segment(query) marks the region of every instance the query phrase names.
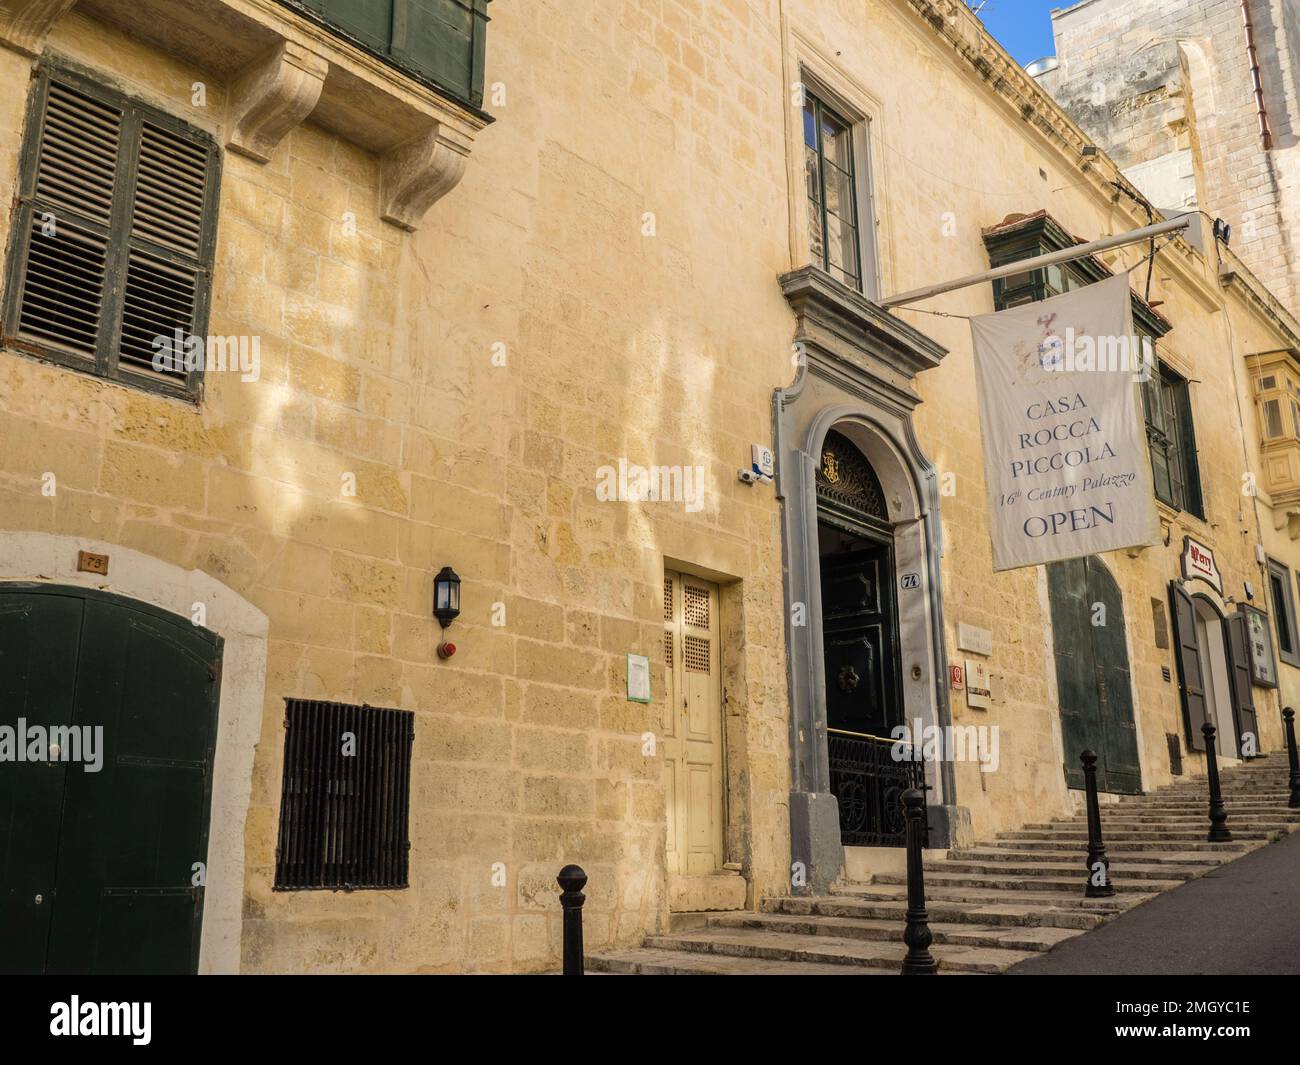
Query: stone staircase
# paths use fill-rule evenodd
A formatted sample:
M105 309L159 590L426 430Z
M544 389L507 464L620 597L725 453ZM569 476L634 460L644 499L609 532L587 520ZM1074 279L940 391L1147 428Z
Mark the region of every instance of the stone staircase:
M1289 810L1286 761L1275 756L1223 771L1222 784L1233 842L1208 844L1207 787L1204 778L1191 778L1143 796L1128 796L1102 807L1103 832L1116 896L1094 900L1083 898L1087 831L1084 815L1027 825L989 841L925 859L927 904L940 974L992 974L1049 949L1209 870L1300 829L1300 810ZM669 933L648 937L641 948L600 953L587 957L588 972L633 975L895 975L907 950L902 941L906 903L906 875L877 873L869 883L843 883L828 896L763 898L758 911L673 915Z

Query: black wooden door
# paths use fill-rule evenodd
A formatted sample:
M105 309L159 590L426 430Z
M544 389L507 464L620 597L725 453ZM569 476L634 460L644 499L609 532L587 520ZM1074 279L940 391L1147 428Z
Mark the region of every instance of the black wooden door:
M873 545L821 558L822 616L828 727L884 737L901 721L901 697L896 610L893 582L892 550L888 544Z
M1098 754L1098 789L1106 792L1139 793L1141 784L1122 600L1117 584L1098 560L1086 558L1054 563L1047 567L1066 775L1069 787L1083 788L1080 754L1087 748Z
M5 907L0 912L0 944L15 943L22 950L0 954L0 968L13 972L185 974L197 970L203 892L194 886L196 864L205 872L219 682L221 638L180 618L118 598L70 589L21 590L0 584L0 692L23 691L20 701L0 700L0 724L21 716L43 728L63 714L65 724L101 732L100 770L87 773L84 763L0 764L0 871L20 871L20 883L5 875ZM19 794L30 809L28 818L4 818L4 803ZM49 778L34 789L23 787L43 771Z

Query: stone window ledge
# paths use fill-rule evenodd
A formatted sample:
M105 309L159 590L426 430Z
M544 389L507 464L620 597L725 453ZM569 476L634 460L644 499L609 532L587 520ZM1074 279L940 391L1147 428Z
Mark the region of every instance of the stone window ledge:
M0 44L34 58L40 55L51 28L72 9L219 77L231 87L223 137L227 149L265 163L288 132L307 118L380 157L380 216L405 230L416 230L427 210L462 178L476 136L492 118L436 91L273 0L0 0Z

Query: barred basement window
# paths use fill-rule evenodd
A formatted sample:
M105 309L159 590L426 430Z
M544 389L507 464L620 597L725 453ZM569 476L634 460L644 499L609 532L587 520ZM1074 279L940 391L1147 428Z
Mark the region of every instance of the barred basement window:
M410 766L414 732L413 712L288 698L286 702L284 767L274 890L336 889L344 890L404 888L408 886Z
M214 242L220 160L215 142L206 134L162 112L106 88L76 73L45 62L39 69L31 97L8 267L2 338L4 345L80 370L168 394L196 400L201 390L202 367L155 362L155 355L169 352L156 337L174 343L206 335Z

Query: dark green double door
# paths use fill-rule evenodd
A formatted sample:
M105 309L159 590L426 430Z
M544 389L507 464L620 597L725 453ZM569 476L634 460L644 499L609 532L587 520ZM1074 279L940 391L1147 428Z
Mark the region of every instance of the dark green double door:
M1049 564L1047 570L1066 778L1070 788L1084 787L1080 756L1087 748L1098 754L1097 781L1099 791L1136 794L1142 789L1122 599L1118 586L1098 558L1090 557Z
M0 973L193 973L197 968L203 892L194 887L195 863L206 863L213 752L216 734L221 639L212 633L145 605L88 590L0 583L0 727L46 730L69 725L92 742L81 750L82 760L0 760ZM76 747L63 735L65 753ZM86 757L94 750L99 771Z

